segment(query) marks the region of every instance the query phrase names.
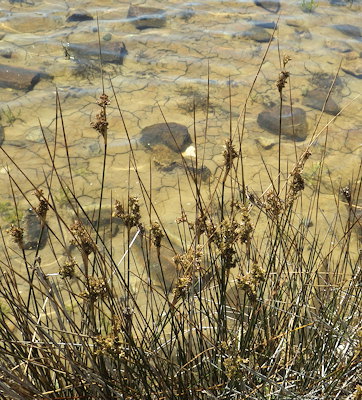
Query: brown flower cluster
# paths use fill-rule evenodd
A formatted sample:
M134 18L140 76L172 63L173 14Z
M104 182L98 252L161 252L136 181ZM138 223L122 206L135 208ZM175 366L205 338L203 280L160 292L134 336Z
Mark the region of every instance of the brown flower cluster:
M290 74L289 72L285 70L286 65L291 59L288 55L284 55L283 60L283 69L280 73L276 85L280 94L282 93L282 91L286 84L288 77L289 79Z
M15 243L22 249L24 244L23 239L24 233L24 229L16 226L13 224L11 224L11 226L8 230L7 228L7 233L9 233L12 238L13 242Z
M156 221L152 223L152 225L150 229L151 239L153 244L158 248L162 247L161 246L161 241L164 236L164 234L161 228L159 223Z
M86 299L93 302L99 299L103 299L103 298L107 297L108 293L107 286L105 280L102 278L93 277L89 277L88 280L88 288L85 292L81 293L81 296Z
M97 101L97 103L101 108L100 112L96 114L96 116L95 121L91 121L91 126L97 131L106 139L107 135L108 126L106 108L110 103L110 102L107 95L103 93Z
M141 224L140 222L141 216L140 211L139 198L136 196L130 196L128 200L128 204L127 211L124 205L120 203L117 199L115 202L113 216L114 217L120 218L127 227L130 228L137 226L138 228Z
M174 297L173 304L181 297L185 297L187 294L191 285L194 281L195 273L201 270L202 259L203 253L201 245L197 245L196 249L190 248L186 253L182 254L177 254L173 259L174 262L178 269L182 274L179 278L177 282L176 286L174 290Z
M43 223L45 222L47 212L49 208L49 206L48 201L44 198L44 194L42 189L37 189L33 194L36 196L39 201L39 202L38 206L34 208L34 210Z
M224 164L228 170L229 168L230 170L233 160L238 157L238 153L235 149L235 147L230 139L227 139L225 142L225 149L223 153L224 160Z
M82 253L88 256L96 250L96 246L89 234L86 230L81 221L77 220L70 226L70 230L74 237L74 238L71 242L71 244L73 244L77 246Z
M62 279L69 278L73 278L75 272L75 268L79 266L73 257L71 257L60 267L59 271L59 275L60 275Z
M237 277L238 286L246 292L249 298L253 301L257 300L256 299L258 285L263 281L264 281L266 272L257 262L254 262L250 272L246 274Z

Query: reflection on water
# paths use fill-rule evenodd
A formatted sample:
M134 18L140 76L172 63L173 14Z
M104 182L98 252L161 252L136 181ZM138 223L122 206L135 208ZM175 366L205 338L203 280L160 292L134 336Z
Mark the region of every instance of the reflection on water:
M113 97L109 79L115 89L138 162L138 171L147 186L149 182L150 155L139 143L140 131L148 126L166 121L185 125L193 132L193 113L195 108L197 142L205 151L205 163L213 175L222 159L223 144L229 133L231 110L233 132L237 129L238 117L253 82L277 21L278 27L246 108L244 143L248 181L255 183L255 190L267 185L268 179L261 162L261 153L274 177L277 170L276 150L277 136L271 127L278 116L279 95L276 84L280 71L279 51L292 57L287 66L290 73L291 97L286 86L284 104L292 104L306 120L300 123L308 127L308 135L296 138L290 133L283 138L283 166L295 161L295 147L299 155L317 126L316 133L342 109L348 106L329 126L325 164L337 187L347 182L359 166L361 154L361 99L356 97L361 91L361 58L362 46L360 29L361 1L318 1L318 6L311 12L302 11L301 1L281 1L280 15L249 1L210 1L186 3L177 1L152 1L143 6L161 9L155 15L137 19L138 9L129 11L129 1L87 1L2 1L0 10L0 65L30 69L31 77L19 71L19 87L7 87L8 77L0 84L1 123L4 129L4 148L38 185L44 185L48 155L39 126L40 122L48 140L53 140L56 127L55 89L59 94L76 185L80 198L91 204L98 195L103 156L102 143L90 125L98 110L95 102L102 90L96 16L98 16L104 64L105 91L112 97L109 112L109 156L107 161L110 172L106 181L106 198L112 188L115 198L124 196L123 189L129 187L131 192L139 192L139 179L128 179L129 149L123 125ZM153 163L152 187L155 193L154 199L166 220L173 221L179 212L174 205L179 196L177 178L180 177L181 193L186 205L191 199L188 183L179 170L158 170ZM324 134L314 143L312 159L305 172L313 177L313 168L320 160L325 138ZM328 113L320 117L320 110L342 59L342 65L328 104ZM65 149L60 143L57 161L60 173L68 176ZM6 181L5 158L2 154L1 180ZM206 108L209 113L207 135L205 135ZM3 190L4 201L11 199L11 194ZM32 87L25 79L32 81L36 74L40 74ZM328 196L330 187L320 189ZM258 124L261 115L268 119ZM15 167L10 168L16 177Z

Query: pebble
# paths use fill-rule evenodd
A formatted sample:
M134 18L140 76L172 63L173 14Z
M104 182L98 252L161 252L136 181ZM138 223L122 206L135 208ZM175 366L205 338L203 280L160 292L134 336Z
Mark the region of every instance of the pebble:
M349 36L358 40L361 40L361 28L357 26L348 24L341 24L339 25L333 25L333 27L339 31L347 36Z
M254 21L253 24L258 27L260 27L266 29L275 29L276 25L277 24L273 21L271 22L263 21Z
M355 77L359 79L362 79L362 64L360 59L356 60L354 60L347 63L342 64L342 65L341 69L346 73Z
M308 127L306 119L306 114L304 110L297 107L293 107L293 120L291 113L291 106L283 106L282 113L282 134L291 139L298 141L305 140L307 136L308 131ZM275 106L269 110L263 111L258 115L257 121L260 127L265 129L274 134L279 135L279 129L280 111L279 106Z
M25 134L25 138L30 141L38 143L44 143L44 137L45 136L47 142L50 142L54 141L54 135L52 131L48 128L46 127L41 128L40 126L35 126L28 129Z
M352 51L352 47L349 44L344 41L337 40L333 40L327 39L325 42L325 46L332 50L342 53L347 53L351 51Z
M270 33L265 29L257 26L255 26L250 29L241 33L240 35L237 34L233 36L240 37L241 37L248 40L252 40L261 43L269 42L271 37Z
M104 41L110 41L112 38L112 34L110 33L108 33L104 35L103 38Z
M277 13L280 9L280 2L277 0L255 0L255 4L260 7L261 7L270 12Z
M164 10L157 8L136 6L130 5L128 12L127 18L131 20L131 22L136 28L140 30L152 28L163 28L166 23L166 18L164 14Z
M67 17L66 22L81 22L86 21L93 20L93 18L87 11L79 10L72 13Z
M157 145L163 145L167 147L177 153L185 151L190 144L191 146L192 142L191 137L186 126L173 122L167 123L169 124L163 123L156 124L146 127L141 131L140 136L141 136L140 141L147 149L151 149Z
M42 79L52 79L52 76L37 70L32 70L25 68L12 66L10 65L0 64L0 87L18 89L26 91L32 90L35 85Z
M303 100L303 105L322 111L323 107L328 94L328 92L323 90L317 89L313 89L315 90L308 91L306 95ZM327 113L333 115L337 115L341 109L332 96L330 95L324 110Z

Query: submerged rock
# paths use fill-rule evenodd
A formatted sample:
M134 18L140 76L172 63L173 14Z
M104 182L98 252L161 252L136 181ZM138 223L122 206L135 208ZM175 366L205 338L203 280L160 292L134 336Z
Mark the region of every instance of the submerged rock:
M81 64L87 64L93 61L98 61L100 56L99 43L97 40L96 42L75 44L67 43L63 44L65 55L69 59L71 59ZM128 54L125 44L122 42L106 42L101 45L102 62L104 63L123 64L125 56Z
M192 144L191 137L186 126L173 122L167 124L165 123L161 123L148 126L143 129L140 134L141 136L140 141L147 149L151 149L157 145L163 145L167 147L175 152L181 152L185 151L188 146Z
M253 21L253 23L255 26L267 29L275 29L276 25L276 24L273 20L272 22L262 21Z
M271 35L267 30L263 28L258 26L255 26L250 29L244 32L240 35L243 38L261 43L269 42L271 37Z
M277 13L280 9L280 4L279 0L255 0L255 4L260 7L261 7L270 12Z
M343 82L341 78L337 76L336 80L334 75L323 72L316 72L309 78L309 82L314 86L320 89L324 89L324 91L329 90L334 80L334 87L333 85L334 90L340 91L343 87Z
M346 73L355 77L359 79L362 79L362 63L360 59L358 60L353 60L347 63L342 64L342 65L341 69Z
M165 11L159 8L147 7L135 6L131 5L129 8L127 18L131 20L132 24L138 29L140 30L152 28L160 28L164 27L166 22Z
M51 142L54 141L54 135L52 131L49 128L45 127L41 128L40 126L35 126L28 129L25 134L25 138L30 141L38 143L45 143L44 137L44 135L47 142Z
M306 119L306 114L303 109L296 107L291 108L290 106L283 106L281 118L281 134L291 139L298 141L305 140L307 136L308 127ZM280 109L278 105L269 110L260 112L257 119L259 126L274 134L279 135L280 117Z
M0 87L18 89L26 91L32 90L35 85L42 79L52 79L53 77L47 74L37 70L31 70L26 68L18 67L7 65L0 64Z
M204 165L196 167L196 160L190 157L186 157L182 158L180 154L173 151L172 150L161 145L158 145L153 148L153 160L156 167L160 170L164 172L171 172L177 170L183 170L187 169L190 174L192 178L200 177L202 181L208 181L211 175L211 172L208 167Z
M323 90L317 89L313 89L315 90L308 91L306 95L303 100L303 105L322 111L323 107L328 94L328 92ZM324 110L327 113L333 115L337 115L341 109L332 96L330 95Z
M333 40L327 39L325 42L325 46L332 50L342 53L347 53L352 51L352 47L347 43L345 41L337 40Z
M149 126L141 130L141 136L140 141L147 150L151 150L153 154L153 161L157 168L164 172L171 172L177 169L182 170L188 169L192 177L200 176L203 181L207 181L211 175L210 170L205 166L195 166L195 160L192 155L194 151L191 138L187 128L183 125L176 123L162 123ZM193 152L188 151L193 148ZM180 153L183 153L183 159Z
M361 40L361 28L357 26L348 24L341 24L339 25L333 25L333 27L339 31L347 36L349 36L358 40Z
M46 225L42 229L42 224L36 213L31 207L26 212L22 220L21 224L24 229L24 241L23 239L24 244L23 249L28 250L37 249L39 242L39 249L42 249L45 245L47 240L48 234L48 229Z
M67 17L66 21L69 22L81 22L91 20L93 20L93 18L87 11L81 10L79 10L72 13Z

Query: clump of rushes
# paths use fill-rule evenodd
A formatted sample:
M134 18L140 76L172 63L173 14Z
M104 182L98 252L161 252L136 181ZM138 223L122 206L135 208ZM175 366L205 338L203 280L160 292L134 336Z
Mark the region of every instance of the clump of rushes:
M107 170L112 175L113 162L106 168L108 95L103 94L98 101L98 113L92 125L104 139L104 158L97 215L87 214L83 196L76 195L72 159L68 158L69 176L56 168L64 150L58 145L50 153L50 170L45 170L47 195L38 189L43 183L30 181L25 169L15 176L28 178L23 187L10 175L17 221L19 191L30 205L34 199L29 196L29 182L39 202L34 211L49 228L47 247L35 251L23 251L23 230L15 224L8 231L17 246L8 246L4 237L0 263L0 394L7 400L60 399L141 400L145 399L218 400L249 398L270 400L317 398L323 400L361 398L362 301L361 262L356 217L351 224L352 210L357 216L362 166L356 168L349 187L343 187L342 192L350 210L347 214L344 202L322 202L320 188L331 187L328 174L318 174L318 184L304 192L303 172L314 138L299 155L301 144L295 147L297 162L280 164L281 122L279 142L279 158L265 160L272 165L260 173L260 186L250 176L245 160L247 149L244 139L246 116L252 114L246 102L236 126L230 113L230 132L218 131L227 140L214 174L215 179L207 184L179 174L179 209L171 210L180 216L172 226L162 219L152 189L154 178L138 166L131 139L116 94L112 91L130 145L128 183L136 179L140 196L130 196L126 184L117 188L125 198L124 204L116 200L109 224L117 224L118 233L110 239L104 224L103 189L112 197L104 183ZM285 56L281 61L281 72L274 92L285 102L284 90L289 81L289 72L285 69L291 57ZM61 187L64 201L75 214L75 223L68 223L68 214L62 213L56 195ZM65 146L67 137L59 97L57 97L57 126L63 129ZM140 209L141 200L147 211L146 219L150 225L145 236ZM197 145L196 167L202 166L207 153ZM19 165L0 147L14 169ZM190 183L186 204L183 196L186 182ZM66 233L71 233L75 248L69 245ZM314 229L308 229L302 221L309 219ZM278 185L270 172L278 170ZM200 134L195 120L195 143ZM210 124L206 122L204 135L208 137ZM317 136L328 134L328 125ZM257 74L265 63L266 52ZM130 236L130 229L138 231Z
M139 200L138 196L130 196L128 200L128 204L126 208L120 201L116 200L114 206L113 217L120 218L123 222L128 228L137 227L141 227L141 221L140 223L141 218Z

